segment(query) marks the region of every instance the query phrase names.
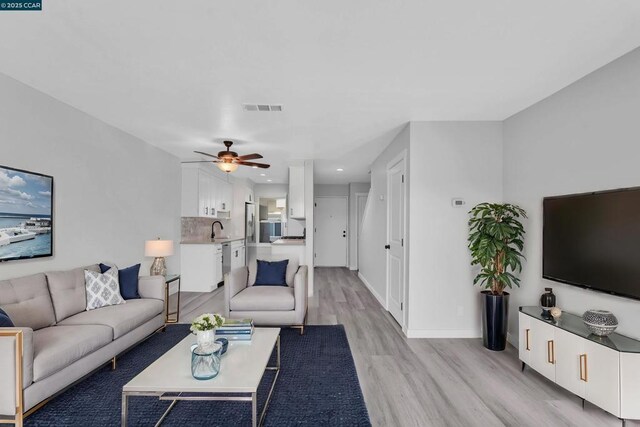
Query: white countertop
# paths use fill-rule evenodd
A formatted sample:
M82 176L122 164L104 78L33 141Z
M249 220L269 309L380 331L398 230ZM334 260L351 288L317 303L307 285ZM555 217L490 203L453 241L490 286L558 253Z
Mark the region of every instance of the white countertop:
M231 242L236 241L244 240L244 237L229 237L225 238L217 238L213 240L209 239L199 239L180 241L181 244L222 244Z
M305 243L306 244L304 239L292 239L282 238L270 243L273 245L279 245L300 246L305 246Z

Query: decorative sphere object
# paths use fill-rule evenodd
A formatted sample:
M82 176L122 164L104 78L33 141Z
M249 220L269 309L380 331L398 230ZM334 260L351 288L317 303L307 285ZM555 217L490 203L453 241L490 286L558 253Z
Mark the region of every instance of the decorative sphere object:
M603 310L596 310L592 309L586 311L583 315L583 321L589 330L594 334L600 336L607 336L614 332L618 325L618 320L611 312Z
M557 307L554 307L550 309L550 313L553 318L556 319L560 318L562 314L562 310L561 309Z

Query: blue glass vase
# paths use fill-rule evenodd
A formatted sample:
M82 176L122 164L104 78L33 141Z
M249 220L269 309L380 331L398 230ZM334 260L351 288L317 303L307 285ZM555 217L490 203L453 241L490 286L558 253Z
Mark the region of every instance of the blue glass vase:
M220 368L220 360L222 348L221 344L216 341L205 346L198 346L192 347L191 360L191 371L194 378L198 380L208 380L214 378L219 374Z

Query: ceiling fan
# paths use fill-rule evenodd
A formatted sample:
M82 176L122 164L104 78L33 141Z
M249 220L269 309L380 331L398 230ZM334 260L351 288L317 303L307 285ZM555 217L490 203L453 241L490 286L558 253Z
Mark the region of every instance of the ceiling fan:
M216 155L214 155L198 151L193 151L196 153L217 159L215 160L193 161L187 161L182 163L194 163L211 162L216 164L219 169L227 173L235 172L239 165L248 166L255 168L261 168L265 169L270 167L270 164L259 163L248 161L249 160L260 159L264 157L256 153L239 156L236 152L230 150L233 143L232 141L225 141L223 142L226 147L226 151L221 151Z

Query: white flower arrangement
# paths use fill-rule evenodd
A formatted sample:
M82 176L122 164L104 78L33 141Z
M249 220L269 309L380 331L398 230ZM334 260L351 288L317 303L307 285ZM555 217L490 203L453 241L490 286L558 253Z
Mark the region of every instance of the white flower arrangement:
M199 331L205 331L212 330L223 325L225 318L217 314L205 313L195 318L192 322L190 329L192 333L196 333Z

